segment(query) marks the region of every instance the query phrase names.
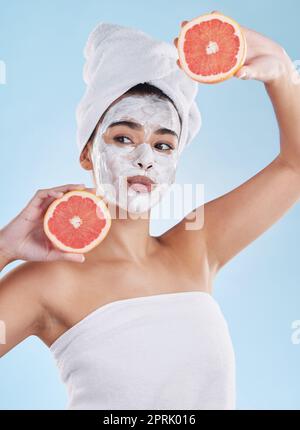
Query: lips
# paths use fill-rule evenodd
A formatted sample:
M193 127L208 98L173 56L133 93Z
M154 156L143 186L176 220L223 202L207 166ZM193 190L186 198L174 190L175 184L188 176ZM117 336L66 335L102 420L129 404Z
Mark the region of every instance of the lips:
M135 175L137 176L128 177L127 180L129 186L136 191L141 192L151 192L155 183L149 178L145 176L139 175Z

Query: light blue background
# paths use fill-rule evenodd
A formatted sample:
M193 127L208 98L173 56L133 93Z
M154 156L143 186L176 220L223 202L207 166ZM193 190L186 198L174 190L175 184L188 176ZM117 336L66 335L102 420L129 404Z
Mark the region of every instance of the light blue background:
M0 227L4 225L22 209L37 189L73 182L92 186L89 173L80 168L75 138L75 107L83 93L84 85L82 78L83 48L89 33L100 20L136 27L156 37L170 42L178 35L180 22L217 9L234 18L243 25L256 30L274 39L284 47L293 60L300 59L299 34L300 3L296 0L209 1L151 0L151 2L114 0L110 1L47 0L7 1L0 0L0 60L5 61L7 69L7 85L0 85L1 193ZM237 367L237 408L242 409L300 409L300 345L291 344L291 322L300 319L300 276L299 267L300 209L297 203L283 218L224 267L215 280L215 297L219 302L228 321L236 353ZM208 201L233 189L261 170L275 158L279 150L278 130L273 110L262 83L232 80L215 86L200 86L197 100L203 115L203 127L193 144L183 155L177 178L178 182L205 184L205 200ZM32 336L20 344L0 360L0 409L64 409L66 402L66 392L47 346ZM153 235L165 230L166 226L155 221L152 227ZM17 262L4 269L5 273L21 262Z

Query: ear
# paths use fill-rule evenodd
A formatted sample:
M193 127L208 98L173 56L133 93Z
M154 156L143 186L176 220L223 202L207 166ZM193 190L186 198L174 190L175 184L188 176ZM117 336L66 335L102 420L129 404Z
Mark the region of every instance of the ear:
M80 156L80 163L82 167L86 170L92 170L93 168L93 164L91 159L90 156L89 150L91 149L92 143L90 140L85 146Z

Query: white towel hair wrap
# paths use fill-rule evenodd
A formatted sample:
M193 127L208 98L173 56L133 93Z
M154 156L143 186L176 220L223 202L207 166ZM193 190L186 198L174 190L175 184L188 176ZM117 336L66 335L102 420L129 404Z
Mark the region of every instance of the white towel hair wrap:
M181 118L182 128L179 143L179 153L181 153L185 146L189 145L201 128L201 115L195 100L198 90L198 83L189 78L179 67L176 62L178 58L178 52L175 46L169 43L155 39L140 30L110 23L100 22L89 35L84 50L84 56L86 60L83 70L83 79L87 86L85 92L76 109L77 131L77 142L80 154L84 148L99 120L110 104L132 87L138 84L146 82L159 88L173 101Z

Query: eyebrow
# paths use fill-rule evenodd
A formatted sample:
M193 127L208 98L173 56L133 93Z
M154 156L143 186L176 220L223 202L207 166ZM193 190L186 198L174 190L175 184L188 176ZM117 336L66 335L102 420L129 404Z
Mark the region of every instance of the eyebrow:
M126 126L132 129L136 130L140 130L142 129L142 125L138 123L131 121L117 121L119 122L114 122L111 124L110 124L108 128L112 128L112 127L121 125ZM176 132L170 129L166 128L160 128L153 133L157 135L160 134L162 135L169 134L176 136L178 139L178 136Z

